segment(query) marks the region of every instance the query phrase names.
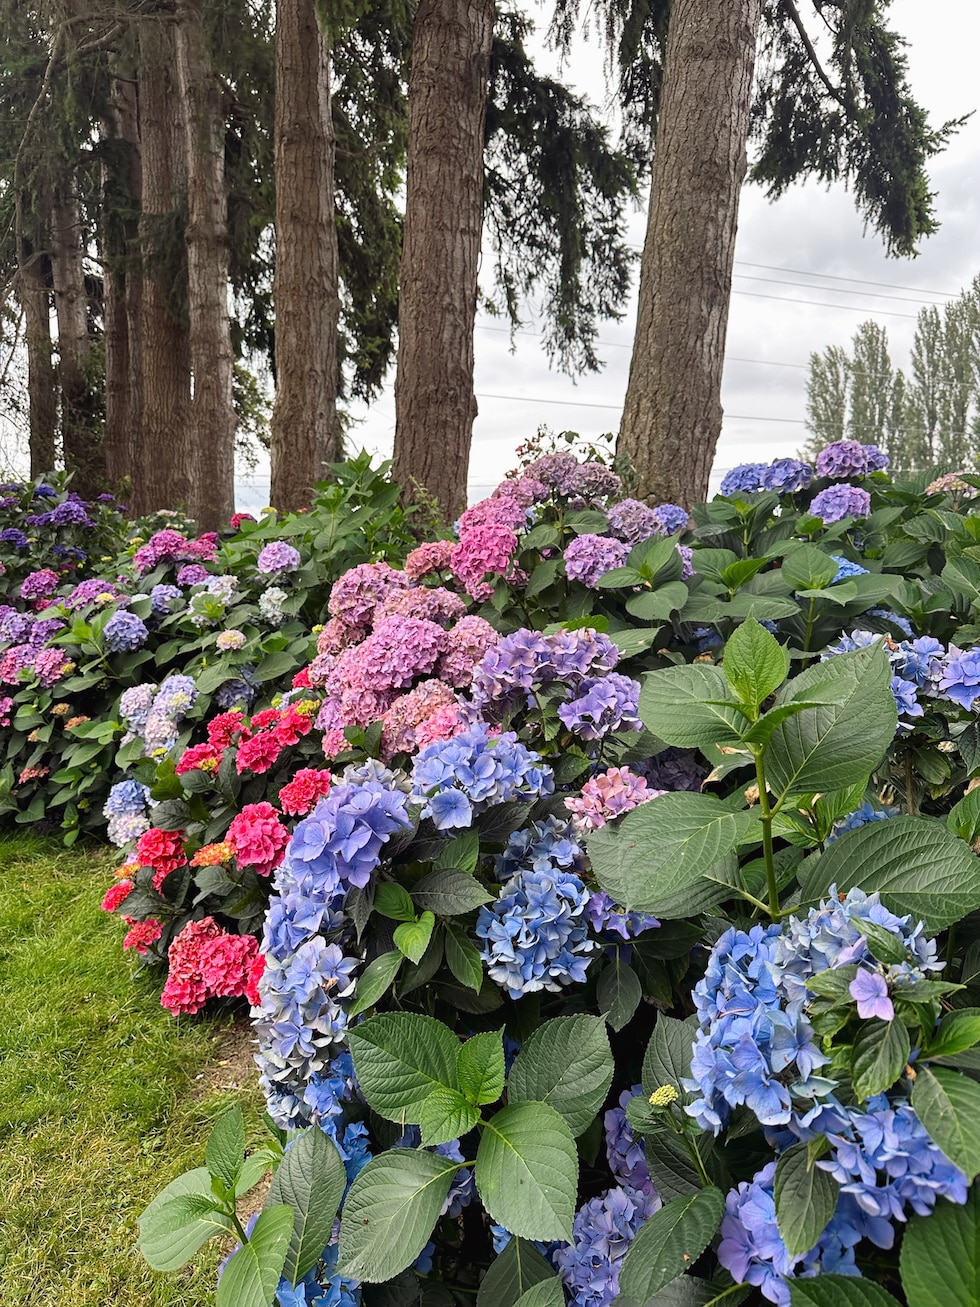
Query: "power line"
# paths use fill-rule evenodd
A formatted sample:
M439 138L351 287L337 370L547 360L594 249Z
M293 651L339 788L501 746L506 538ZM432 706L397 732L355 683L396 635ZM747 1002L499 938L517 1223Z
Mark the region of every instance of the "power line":
M536 404L546 404L560 406L599 409L620 412L623 404L614 405L593 403L582 401L570 401L550 398L483 393L477 392L475 398ZM725 414L730 420L787 423L805 425L804 420L755 415Z
M918 315L894 311L839 304L834 304L791 297L782 297L763 293L734 289L732 293L744 296L774 300L784 303L790 303L807 305L813 307L820 307L858 312L868 315L876 315L895 316L912 320L916 320Z
M894 301L922 304L932 307L940 307L927 300L905 296L890 295L874 291L848 290L842 288L835 293L842 293L869 298L882 298ZM736 272L734 276L745 279L764 283L833 292L836 288L816 286L808 283L764 277Z
M956 298L959 292L950 292L931 290L919 287L906 286L894 283L883 283L875 281L841 276L833 274L816 273L807 270L771 265L765 265L749 261L735 260L736 266L745 266L758 268L769 271L777 271L855 284L876 286L891 289L916 291L926 294L951 298Z

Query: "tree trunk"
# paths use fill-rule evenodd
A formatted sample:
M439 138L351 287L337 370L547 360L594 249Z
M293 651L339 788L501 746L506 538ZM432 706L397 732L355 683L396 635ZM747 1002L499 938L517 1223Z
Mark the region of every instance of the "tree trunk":
M654 150L648 220L641 267L637 325L618 447L636 469L641 497L690 506L704 496L722 421L721 386L740 190L744 176L754 60L763 0L672 0L666 52L664 79Z
M48 281L49 262L46 255L35 252L24 257L18 270L18 297L24 313L28 369L30 474L32 478L53 471L56 465L57 381L52 355L52 343L50 325L51 296Z
M314 0L276 0L275 165L276 191L275 330L276 393L271 422L271 504L283 511L309 506L313 484L325 477L328 463L339 461L343 454L336 402L339 385L337 346L339 316L338 249L334 202L335 138L331 115L329 49L317 23Z
M473 341L482 222L484 127L494 12L494 0L419 0L413 30L404 240L400 277L394 476L409 494L419 489L435 498L449 521L465 506L469 450L477 407L473 391L474 348Z
M194 448L190 433L190 347L182 300L187 285L183 236L184 172L179 100L173 72L176 63L173 27L149 14L139 24L139 128L142 168L142 206L139 224L139 242L143 263L140 320L143 413L134 451L131 508L135 515L189 505L193 481Z
M80 215L74 177L66 177L56 181L52 209L51 264L58 337L62 453L65 469L74 474L72 488L87 499L105 487L105 466L102 451L102 417L92 338L89 327L89 306L84 274Z
M194 451L193 476L188 508L202 530L213 530L227 523L234 510L234 449L236 422L232 391L233 363L229 311L227 200L224 177L224 126L220 86L214 74L201 18L200 0L177 0L177 68L186 156L188 215L185 237L187 252L189 333L192 384L190 423Z
M132 479L136 435L142 424L142 380L140 318L142 278L135 252L138 248L138 217L141 200L141 166L135 73L127 69L125 74L113 79L111 90L111 114L103 126L107 148L102 180L105 316L106 411L104 445L107 478L113 487L119 488L126 479Z

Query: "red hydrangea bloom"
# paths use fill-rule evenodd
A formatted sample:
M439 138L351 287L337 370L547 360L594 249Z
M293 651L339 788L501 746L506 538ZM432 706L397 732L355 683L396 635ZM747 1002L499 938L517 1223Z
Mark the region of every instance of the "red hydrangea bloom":
M239 747L236 759L236 769L239 774L246 770L261 774L269 770L278 760L282 748L271 732L265 732L242 742Z
M154 869L153 888L159 891L165 877L188 862L183 845L183 831L165 831L152 827L140 836L136 846L135 859L140 865L150 867Z
M259 988L259 983L264 973L266 965L266 958L263 953L258 952L248 967L245 991L245 996L253 1007L259 1006L261 999Z
M300 672L296 673L292 679L291 683L293 688L310 688L309 672L307 668L303 668Z
M240 710L231 710L215 716L207 725L207 730L209 743L219 752L233 744L237 734L243 739L249 738L250 733L244 722L244 713Z
M299 770L289 782L280 789L279 798L283 812L292 815L304 815L309 812L320 798L325 797L329 793L331 782L331 773L325 769L305 768Z
M254 731L259 731L275 725L279 719L279 711L274 708L269 708L256 713L251 720L251 729Z
M172 1012L194 1014L212 997L239 997L245 995L258 953L257 939L247 935L229 935L209 916L186 926L174 940L169 949L169 975L161 997L161 1004Z
M302 736L306 735L313 728L313 720L309 713L302 712L296 705L290 705L283 712L273 732L273 737L282 746L297 744Z
M204 743L187 748L176 765L175 770L177 775L182 775L194 770L216 771L221 761L221 755L211 743Z
M130 894L133 888L133 883L128 880L119 880L108 889L101 903L101 909L108 912L115 912Z
M162 926L160 922L152 918L139 922L126 918L131 926L123 941L123 950L133 948L141 955L145 954L150 946L162 935Z
M251 521L253 522L257 520L254 516L246 512L242 512L233 514L230 520L230 525L232 529L237 531L240 527L243 521Z
M226 838L234 845L238 864L254 867L257 874L268 875L280 864L289 841L289 833L279 820L279 813L269 802L263 802L245 805L241 812L232 820Z

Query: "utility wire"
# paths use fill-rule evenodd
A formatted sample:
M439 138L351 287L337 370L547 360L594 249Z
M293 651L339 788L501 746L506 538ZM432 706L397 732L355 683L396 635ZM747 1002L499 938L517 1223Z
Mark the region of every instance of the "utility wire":
M734 276L744 279L762 283L816 290L862 297L921 304L936 308L943 307L926 300L908 296L892 295L874 291L851 290L821 286L816 286L812 284L735 272Z
M735 260L736 266L751 267L758 268L769 271L787 272L796 275L801 275L855 284L882 287L889 289L917 291L921 293L949 298L957 298L960 292L948 292L891 283L884 283L875 281L814 272L806 270L758 263L740 260Z

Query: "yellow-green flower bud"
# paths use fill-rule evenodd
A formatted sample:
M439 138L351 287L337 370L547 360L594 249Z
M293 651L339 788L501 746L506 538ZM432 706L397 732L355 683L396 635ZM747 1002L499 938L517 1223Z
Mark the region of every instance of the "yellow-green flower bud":
M677 1101L679 1097L678 1089L673 1085L666 1084L661 1086L650 1095L649 1100L650 1104L655 1107L666 1107Z

